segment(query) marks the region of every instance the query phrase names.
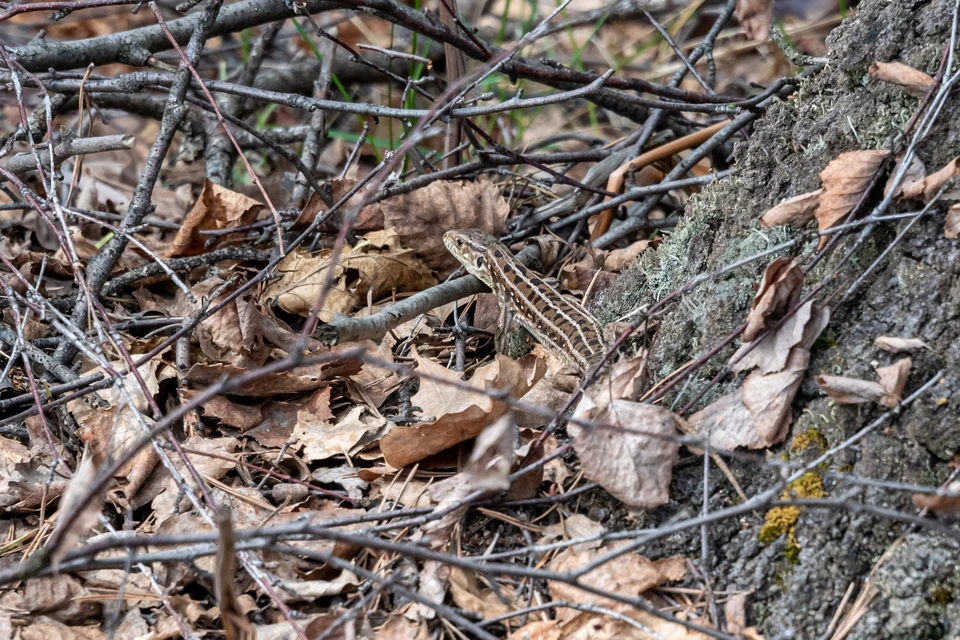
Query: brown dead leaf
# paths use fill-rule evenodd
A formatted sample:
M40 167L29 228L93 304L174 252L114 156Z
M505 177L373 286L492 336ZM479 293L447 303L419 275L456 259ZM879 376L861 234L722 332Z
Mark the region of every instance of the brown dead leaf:
M759 42L767 40L773 19L773 0L737 0L735 12L737 20L744 30L748 39Z
M920 158L914 155L909 166L906 170L902 180L896 191L893 195L898 198L902 196L904 186L921 181L926 177L926 169L924 164ZM897 162L894 168L891 172L891 176L895 176L900 171L905 155L900 153L897 157ZM885 197L889 195L894 183L892 179L885 184L884 193Z
M745 379L741 389L726 395L691 416L687 422L689 435L702 436L709 434L711 447L731 451L740 447L755 449L768 447L783 440L792 421L791 402L799 388L809 362L809 352L800 346L792 348L786 365L778 372L765 374L759 370L752 371Z
M435 504L434 512L444 512L440 518L429 522L423 526L424 539L435 549L442 549L448 547L456 525L468 508L463 501L472 491L465 474L460 473L433 484L426 488L427 494Z
M145 392L134 375L128 373L122 380L123 390L115 385L99 396L108 404L102 407L94 398L80 398L67 403L67 408L79 425L77 433L82 440L90 445L93 455L99 459L106 457L114 459L142 437L155 423L149 416L150 406ZM159 457L155 449L151 447L144 447L116 473L116 478L121 481L121 490L126 499L133 496L152 471ZM138 367L138 371L145 384L147 393L153 398L159 392L158 368L163 366L159 358ZM127 366L122 362L115 362L110 365L114 371L123 371ZM101 371L97 368L87 373L96 373Z
M960 512L960 481L955 480L948 485L943 491L935 494L913 494L912 499L915 506L933 511L940 516L949 517L956 517Z
M550 544L559 540L567 540L594 537L605 533L606 529L600 524L581 514L575 514L563 519L559 523L548 526L536 544L541 545ZM579 553L597 549L604 543L598 536L596 540L581 543L570 547L575 553Z
M509 412L483 430L477 437L465 470L472 490L504 491L510 488L509 476L513 464L514 452L513 448L517 437L517 428Z
M384 228L384 215L379 202L364 206L351 226L354 231L369 231ZM318 214L323 215L327 210L327 205L319 194L312 192L309 200L297 219L294 226L299 229L307 226L312 223ZM330 202L338 202L351 190L357 185L358 180L351 178L334 178L326 182L324 186L329 185L331 189L329 196ZM366 189L361 189L349 199L338 211L344 211L347 207L356 206L366 197L367 193ZM324 225L339 229L342 222L342 216L335 213Z
M819 231L824 231L839 223L849 214L865 192L877 170L886 157L888 152L883 150L859 150L840 154L836 159L830 162L820 175L823 187L819 199L819 207L816 213ZM821 236L821 247L827 240L826 236Z
M724 615L727 625L727 631L747 640L764 640L763 636L755 626L751 627L746 627L746 604L749 593L743 592L729 596L727 600L724 604Z
M314 257L304 250L298 249L288 255L277 268L282 277L265 288L263 295L264 299L276 303L286 312L307 316L319 298L330 268L334 270L331 289L327 292L319 317L325 322L331 321L336 313L347 314L358 303L369 298L374 301L388 294L422 290L437 283L428 269L412 251L401 247L399 237L394 230L370 232L354 247L344 252L336 266L330 261L331 251L325 251Z
M559 629L557 620L547 620L528 623L512 633L509 640L560 640L563 636L563 632Z
M604 270L615 272L619 272L631 266L641 254L649 247L650 243L648 240L639 240L624 248L611 250L605 257L602 265Z
M218 230L248 225L253 222L263 208L262 204L253 199L220 186L207 179L204 183L203 191L190 212L186 215L176 236L167 251L167 258L200 254L210 250L205 244L209 236L201 235L199 231Z
M668 490L679 447L676 437L682 419L662 407L624 400L615 400L601 409L590 396L583 396L575 412L576 417L610 424L612 428L585 428L573 423L568 424L568 432L574 439L574 448L580 459L585 477L596 482L618 499L632 507L651 508L667 502L669 498Z
M900 62L876 62L869 67L868 72L870 77L892 84L903 87L909 95L916 97L924 97L934 82L934 78L928 74Z
M20 640L106 640L107 636L98 626L69 626L45 616L32 617L27 625L22 626Z
M237 600L237 595L234 583L237 577L236 536L234 531L229 507L222 506L217 516L218 532L217 549L214 576L214 591L220 611L225 638L229 640L252 640L257 636L252 623L248 620Z
M817 378L817 383L828 396L838 404L861 404L869 402L877 402L885 407L892 408L899 404L904 386L913 362L908 356L889 366L875 368L880 379L880 383L849 377L820 374Z
M509 613L513 609L498 597L497 593L491 589L482 587L474 574L458 567L451 567L449 578L450 593L457 606L463 610L478 613L484 620ZM500 594L510 601L516 597L513 588L507 585L499 586Z
M416 251L429 267L438 272L440 278L445 278L461 265L448 251L442 241L443 232L453 229L477 228L495 237L499 237L503 231L505 221L510 209L496 185L486 180L476 182L458 182L438 181L418 190L392 198L381 203L384 212L385 226L398 234L404 246Z
M22 594L22 608L32 616L47 616L59 622L69 624L82 623L101 610L100 603L90 598L89 593L76 578L68 575L60 575L51 577L32 578L24 582Z
M649 590L668 582L679 581L686 576L686 559L682 556L674 556L654 562L636 553L627 552L580 577L579 581L586 585L625 597L634 598ZM619 611L624 610L623 606L608 598L586 592L564 582L548 580L548 588L553 599L587 605L600 606ZM574 572L623 544L605 546L599 549L579 552L568 549L562 551L546 566L551 570L560 573ZM557 619L565 623L578 615L577 609L558 608Z
M954 204L949 209L946 218L944 228L944 236L947 238L954 239L960 236L960 204Z
M793 224L797 227L801 227L814 218L822 189L817 190L786 199L767 211L760 219L760 226L766 228L786 224Z
M387 424L385 419L365 415L365 406L355 406L334 424L330 424L327 417L310 409L297 411L297 423L293 431L292 437L298 444L303 446L303 459L307 462L313 462L351 453L354 447L373 441Z
M386 622L381 628L377 630L374 640L431 640L431 635L426 620L411 621L402 615L391 613L388 617Z
M960 175L960 156L947 163L944 167L920 180L903 185L902 198L906 199L919 200L925 203L930 201L948 182ZM954 189L944 193L940 198L944 200L955 200L960 199L960 191Z
M751 342L745 342L730 360L738 360L732 366L732 371L747 371L755 368L764 374L781 371L787 364L791 350L798 344L808 351L829 321L829 309L814 306L812 299L801 307L775 332L767 336L758 344Z
M520 397L528 391L533 382L528 381L520 364L499 354L494 361L477 369L468 383L475 391L467 391L441 381L460 382L461 373L449 370L436 363L415 354L419 371L429 374L431 378L421 377L420 390L411 400L412 404L421 408L422 415L434 418L432 422L406 427L394 427L380 439L380 447L388 464L396 468L402 468L478 435L484 428L501 417L508 410L505 403L491 399L484 391L501 390L516 398Z
M449 582L450 567L433 560L426 560L419 577L418 595L430 602L442 604L444 600ZM418 601L406 614L411 618L432 619L436 617L436 610Z
M910 369L912 368L912 358L906 357L889 366L876 368L876 372L880 378L880 383L886 392L886 397L881 400L881 405L887 407L891 408L899 404L902 399L902 395Z
M222 425L236 428L242 432L250 429L262 423L264 419L263 412L259 406L253 405L244 405L232 402L223 396L215 396L201 405L204 416L217 419ZM196 391L181 390L181 395L187 400L196 395Z
M91 533L99 523L99 517L102 505L102 494L98 494L84 506L80 507L80 501L86 497L92 487L98 471L104 460L103 451L94 453L88 441L84 449L80 465L74 473L69 485L61 500L55 531L61 534L61 540L51 557L51 563L56 573L60 560L73 548L82 536Z
M803 271L791 258L780 258L771 263L765 270L759 290L755 297L747 317L747 326L741 338L746 342L753 341L768 327L776 323L799 299L803 281Z
M310 391L326 386L335 380L349 376L361 370L361 364L352 358L332 360L328 362L305 365L291 370L259 378L238 389L231 390L231 395L254 397L264 397ZM201 387L205 387L216 383L223 376L234 376L242 374L246 370L230 365L220 364L206 365L199 364L191 366L183 378ZM333 349L334 353L342 347ZM351 343L350 348L357 346Z
M923 340L917 338L901 338L889 336L878 336L874 341L875 346L891 353L914 352L923 349L931 349Z

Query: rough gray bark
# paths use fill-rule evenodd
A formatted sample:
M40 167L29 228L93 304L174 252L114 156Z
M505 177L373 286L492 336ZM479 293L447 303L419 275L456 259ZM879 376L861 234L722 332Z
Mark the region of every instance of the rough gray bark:
M867 78L871 62L898 60L934 75L949 37L954 1L868 0L828 38L830 65L801 87L790 102L775 106L757 125L750 142L737 148L737 177L708 186L689 203L684 222L665 243L619 282L607 298L610 317L664 294L692 278L773 246L796 232L782 229L758 230L758 216L783 199L819 188L819 173L839 152L883 148L888 137L904 127L919 103L898 88ZM948 463L960 450L960 245L943 236L945 207L918 224L853 298L835 310L824 336L834 344L815 351L804 383L793 405L794 423L786 441L767 456L808 462L823 452L816 442L797 447L814 435L835 446L883 412L876 406L841 407L827 400L813 381L819 371L873 379L872 360L886 365L897 358L872 346L874 337L885 335L923 338L934 350L916 354L906 393L910 393L941 368L948 372L936 389L881 429L835 458L830 469L868 478L937 486L953 471ZM765 513L714 525L710 531L715 589L752 590L750 618L768 638L819 638L824 634L850 583L857 589L875 566L876 595L848 638L940 638L960 635L960 571L958 544L930 532L910 533L905 525L846 510L803 509L795 529L800 554L788 560L785 535L766 545L758 539ZM765 264L755 264L695 290L663 320L654 339L650 374L657 380L701 353L743 321ZM679 513L697 514L702 496L702 467L698 462L676 470L670 504L642 517L639 527L655 525ZM934 132L921 146L920 155L930 173L960 154L960 101L949 100ZM905 224L883 224L860 249L844 275L847 285L871 263ZM773 486L778 477L763 463L734 462L730 465L749 496ZM869 487L853 500L916 514L908 493ZM673 553L700 554L699 530L641 551L653 555ZM688 401L718 372L739 341L700 370L683 399ZM720 473L711 474L711 509L728 506L737 498ZM853 237L807 277L807 289L818 282L852 241ZM704 398L704 404L739 386L742 376L729 378ZM823 488L834 498L852 489L826 476Z

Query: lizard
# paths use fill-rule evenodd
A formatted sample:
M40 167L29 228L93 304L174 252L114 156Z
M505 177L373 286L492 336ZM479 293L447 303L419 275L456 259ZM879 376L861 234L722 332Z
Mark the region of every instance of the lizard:
M509 249L495 238L478 229L446 231L443 239L448 251L463 265L466 270L487 285L496 295L500 311L498 339L505 332L511 321L516 321L527 330L548 350L567 364L585 374L599 362L607 348L602 325L583 305L563 295L540 276L515 259Z

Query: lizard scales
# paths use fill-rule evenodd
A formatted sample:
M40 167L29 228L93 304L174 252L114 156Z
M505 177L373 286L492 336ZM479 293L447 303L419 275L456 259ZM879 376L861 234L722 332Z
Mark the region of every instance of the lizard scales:
M477 229L447 231L444 235L444 242L449 251L460 261L469 273L477 277L495 293L501 313L501 330L505 329L507 318L511 316L556 356L583 372L589 371L601 358L605 350L602 324L579 303L561 294L538 275L516 260L507 247L491 236Z

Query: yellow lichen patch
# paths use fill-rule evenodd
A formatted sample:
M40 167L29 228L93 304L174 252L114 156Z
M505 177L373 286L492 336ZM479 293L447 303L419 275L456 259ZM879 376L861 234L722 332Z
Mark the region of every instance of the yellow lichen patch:
M828 449L828 441L818 429L812 427L804 433L798 434L791 443L789 448L791 452L798 453L807 449L814 444L822 450Z
M760 541L766 544L770 543L787 533L787 543L784 551L787 558L791 563L797 563L801 548L797 540L795 527L801 512L800 506L779 506L771 509L766 514L764 523L761 527L758 536ZM788 485L781 495L781 499L786 500L793 498L820 498L828 495L823 487L822 478L816 473L812 471L807 473Z

